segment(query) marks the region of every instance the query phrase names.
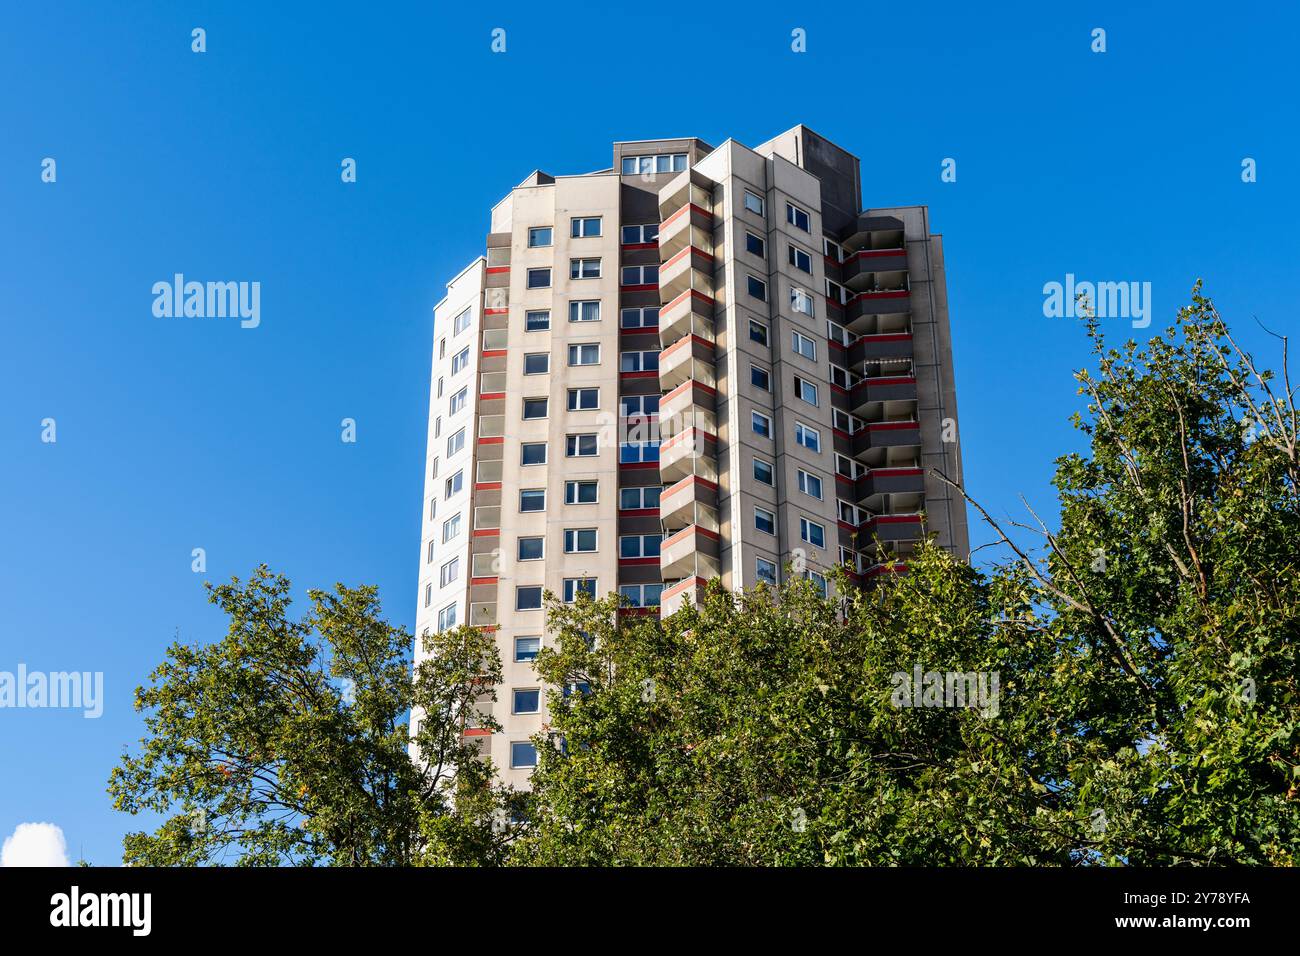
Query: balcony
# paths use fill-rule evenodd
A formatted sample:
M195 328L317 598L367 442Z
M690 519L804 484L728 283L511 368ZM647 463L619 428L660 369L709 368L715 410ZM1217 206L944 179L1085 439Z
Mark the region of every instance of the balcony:
M906 359L913 357L913 337L911 332L868 334L859 336L848 348L849 366L856 369L864 362L877 361L883 359L899 358Z
M661 224L658 240L661 261L666 261L679 253L684 249L692 246L711 255L714 251L713 238L713 217L704 209L694 205L680 207L667 221Z
M924 523L922 514L888 514L874 516L860 527L860 533L864 533L869 539L876 541L883 545L890 545L907 542L918 542L924 538Z
M842 273L841 284L857 293L875 286L874 278L877 273L906 273L908 269L907 250L901 247L892 249L864 249L847 257L842 264Z
M661 225L661 243L665 228L670 227L674 221L673 216L681 210L693 208L711 219L713 183L709 178L689 168L670 180L659 192L659 206ZM684 217L694 213L682 213Z
M665 394L660 398L659 413L661 428L668 421L667 434L674 434L681 429L673 426L672 422L679 422L707 426L716 422L716 390L695 380L688 380Z
M849 300L845 307L843 324L857 335L874 331L883 331L882 326L888 327L892 324L895 328L911 314L910 289L877 288L862 292Z
M660 473L664 484L673 484L689 476L699 477L717 483L717 440L714 434L697 427L688 427L662 442L660 448Z
M715 342L714 315L715 301L711 296L696 290L688 290L662 307L659 318L660 324L659 329L661 345L666 348L685 336L694 335L710 343Z
M850 254L862 250L883 250L900 248L905 244L904 223L894 216L880 216L860 215L856 223L843 238L841 245Z
M660 606L661 617L666 617L683 606L696 604L707 582L706 578L693 576L684 578L675 582L665 582L665 587L661 595Z
M712 342L686 335L659 354L659 378L661 389L674 389L689 379L711 386L716 386L715 361L715 351Z
M915 402L917 398L917 388L915 376L887 376L861 379L852 389L850 395L850 411L861 417L869 417L870 406L877 403L909 401Z
M719 535L698 525L690 525L664 539L661 546L660 563L661 576L665 580L684 577L716 577L719 572Z
M692 474L663 490L660 500L660 519L664 527L674 532L688 525L698 525L715 532L719 530L718 519L718 487L716 483Z
M891 468L874 468L858 478L855 484L855 492L858 503L863 503L873 498L885 495L918 495L924 493L924 470L918 467L912 468L907 467Z
M921 441L919 423L914 420L871 422L851 436L853 456L873 467L884 467L900 459L912 462L919 453Z
M711 255L693 246L688 246L664 263L660 268L659 277L661 302L668 303L689 290L695 290L712 297L714 289L713 279L714 259Z

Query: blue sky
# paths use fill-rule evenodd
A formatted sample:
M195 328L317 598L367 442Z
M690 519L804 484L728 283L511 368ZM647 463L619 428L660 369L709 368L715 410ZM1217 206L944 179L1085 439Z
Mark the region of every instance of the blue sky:
M121 750L141 735L131 695L175 636L204 641L224 631L200 586L268 562L303 588L341 581L378 584L391 618L410 627L414 613L432 313L446 280L482 251L490 206L534 168L566 174L609 166L612 140L689 135L754 145L801 121L860 156L867 205L930 204L932 227L944 234L965 465L969 490L997 515L1016 510L1019 493L1050 510L1051 459L1078 442L1066 419L1078 404L1069 375L1088 355L1074 322L1044 318L1042 284L1065 277L1151 282L1156 321L1144 332L1111 321L1114 334L1145 336L1167 323L1198 275L1248 343L1275 354L1250 317L1292 336L1298 236L1295 12L1223 16L1222 5L1121 3L793 5L756 2L691 8L511 6L192 4L24 4L7 10L0 48L0 669L104 671L103 718L56 710L0 710L0 837L27 820L61 825L72 855L111 865L133 820L111 811L104 783ZM261 327L242 330L234 320L155 319L150 287L180 271L191 278L261 282ZM660 9L692 18L658 27L648 12ZM357 159L358 182L340 182L341 158ZM191 28L207 29L207 53L191 53ZM1258 161L1258 183L1241 182L1242 158ZM342 418L357 420L358 442L340 442ZM1107 29L1107 52L1090 52L1092 28ZM194 547L207 550L207 575L190 571ZM57 443L41 443L42 419L57 420ZM494 27L506 29L507 53L489 51ZM793 28L807 30L808 52L790 51ZM940 182L941 161L957 160L957 182ZM57 160L57 182L41 182L43 158Z

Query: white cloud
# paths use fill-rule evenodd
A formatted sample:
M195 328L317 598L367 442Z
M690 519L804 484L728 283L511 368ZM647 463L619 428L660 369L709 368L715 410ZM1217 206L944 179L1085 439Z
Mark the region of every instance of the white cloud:
M13 834L5 839L0 852L0 867L65 867L69 865L66 842L63 832L59 826L49 823L20 823Z

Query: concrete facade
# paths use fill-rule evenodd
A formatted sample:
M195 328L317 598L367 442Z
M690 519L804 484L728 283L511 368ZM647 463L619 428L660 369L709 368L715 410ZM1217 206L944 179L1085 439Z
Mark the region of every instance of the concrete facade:
M692 138L615 143L612 168L576 177L533 173L493 209L485 254L454 279L436 312L417 633L467 622L494 627L506 673L495 712L505 730L479 740L509 783L526 784L531 755L527 740L545 725L545 700L528 655L546 633L537 588L568 597L580 588L623 592L636 613L671 613L713 577L736 590L794 571L824 585L824 571L844 563L860 583L905 570L907 553L928 533L964 559L969 557L964 502L929 473L933 468L962 480L941 236L931 234L926 207L862 208L858 159L804 127L797 127L754 149L729 140L716 148Z

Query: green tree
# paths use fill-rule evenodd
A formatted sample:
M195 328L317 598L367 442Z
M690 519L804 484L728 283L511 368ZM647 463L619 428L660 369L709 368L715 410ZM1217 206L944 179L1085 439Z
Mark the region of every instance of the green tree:
M226 638L201 647L175 643L135 699L149 732L137 755L125 754L108 783L116 808L133 814L146 810L167 817L155 831L130 833L124 840L124 861L130 864L348 865L487 864L501 861L507 840L497 820L510 795L494 784L492 767L463 738L467 721L495 729L487 707L502 673L491 634L466 626L424 638L425 655L412 673L412 635L383 621L376 588L336 586L334 592L310 591L311 611L299 621L290 616L290 581L260 566L247 581L209 587L209 599L230 618ZM408 719L412 710L423 717L413 737Z
M1240 349L1199 287L1174 327L1142 348L1107 349L1097 322L1087 324L1099 370L1077 375L1087 405L1076 421L1090 448L1058 460L1059 526L1054 532L1036 518L1009 534L977 506L1010 554L979 572L927 546L898 578L866 594L849 587L825 601L803 580L736 596L714 585L700 603L663 621L621 615L613 599L550 607L551 642L538 659L539 673L555 688L549 699L551 725L539 743L529 825L517 833L516 862L555 864L1185 864L1190 863L1293 864L1300 837L1300 698L1296 670L1300 584L1297 417L1288 380L1280 387ZM916 670L998 676L996 714L969 708L901 706L893 687ZM1018 542L1025 531L1040 537L1033 548Z

